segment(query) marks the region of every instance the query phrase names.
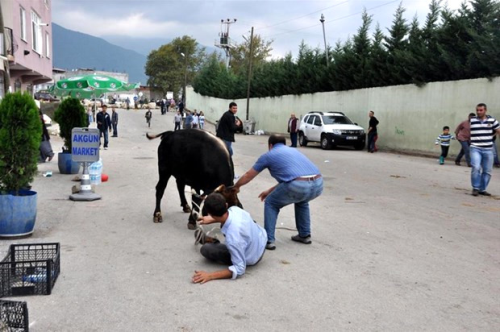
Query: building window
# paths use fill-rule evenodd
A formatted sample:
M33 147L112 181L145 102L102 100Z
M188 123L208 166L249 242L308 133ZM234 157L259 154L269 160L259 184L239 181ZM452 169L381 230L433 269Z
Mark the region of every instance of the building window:
M46 57L49 58L50 58L50 49L51 51L50 42L50 37L48 33L46 33Z
M32 27L32 42L33 42L32 46L33 50L39 54L42 54L42 36L41 19L36 13L32 11L31 15Z
M21 39L25 41L26 41L26 14L25 9L21 7L20 10L20 15L21 33Z

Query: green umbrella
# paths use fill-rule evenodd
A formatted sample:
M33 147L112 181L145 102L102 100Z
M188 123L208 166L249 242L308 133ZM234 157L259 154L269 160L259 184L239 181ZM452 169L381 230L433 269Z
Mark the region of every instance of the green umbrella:
M75 76L56 82L50 90L51 93L60 96L71 96L79 99L96 97L102 94L112 92L129 91L137 88L138 84L131 83L131 84L123 82L110 76L93 74L95 75Z

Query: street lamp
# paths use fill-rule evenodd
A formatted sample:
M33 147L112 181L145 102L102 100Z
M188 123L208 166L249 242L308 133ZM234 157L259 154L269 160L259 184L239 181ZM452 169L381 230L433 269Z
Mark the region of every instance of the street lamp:
M323 34L325 47L326 63L328 68L329 62L329 57L327 45L326 40L325 30L324 23L325 21L324 16L325 15L321 14L320 22L322 23L323 30Z
M184 57L185 61L184 76L183 94L183 100L184 108L186 108L186 94L187 76L187 57L185 54L181 52L181 56Z

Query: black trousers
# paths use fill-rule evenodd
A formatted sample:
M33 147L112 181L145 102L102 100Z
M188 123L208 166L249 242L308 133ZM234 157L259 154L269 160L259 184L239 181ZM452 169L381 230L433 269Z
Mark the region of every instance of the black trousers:
M442 150L441 157L446 158L448 154L449 148L449 146L441 146L441 152Z
M180 127L181 122L180 124L180 122L175 122L174 132L175 131L182 129Z
M226 245L221 243L206 243L201 247L200 252L204 257L211 261L221 263L227 265L232 265L231 256L229 251Z

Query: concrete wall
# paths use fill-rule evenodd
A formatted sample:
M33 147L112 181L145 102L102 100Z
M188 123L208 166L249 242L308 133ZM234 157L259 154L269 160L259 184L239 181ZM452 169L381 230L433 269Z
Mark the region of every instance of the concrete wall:
M261 129L267 132L286 133L288 119L291 112L295 112L298 117L305 115L308 111L342 111L352 119L366 129L368 122L368 111L373 110L379 121L379 139L377 143L379 147L403 151L427 153L437 153L434 144L435 139L442 131L443 126L448 125L452 132L460 122L466 119L469 112L474 112L476 103L485 102L488 106L488 113L500 120L500 77L492 80L482 79L430 83L422 87L406 85L336 92L308 94L298 96L290 95L273 98L254 98L250 100L250 119L256 121L256 130ZM228 108L229 100L202 96L194 92L192 88L187 89L187 108L202 110L209 121L216 121ZM235 100L238 104L238 116L245 120L246 108L246 99ZM458 143L452 145L450 153L455 154L460 150Z

